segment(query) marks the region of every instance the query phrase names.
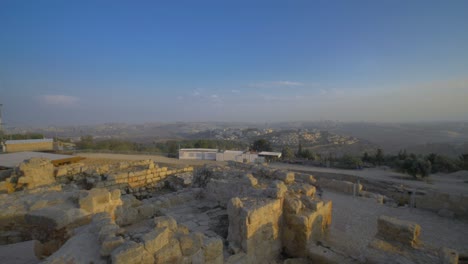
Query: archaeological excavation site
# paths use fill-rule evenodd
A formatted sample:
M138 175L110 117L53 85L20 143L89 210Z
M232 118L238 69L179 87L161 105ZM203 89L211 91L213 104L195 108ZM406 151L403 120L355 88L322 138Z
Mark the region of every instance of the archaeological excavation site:
M265 164L225 163L194 166L178 165L171 166L158 164L152 160L83 160L78 163L55 166L48 159L32 158L11 169L1 171L0 196L0 263L119 263L209 263L213 264L234 263L435 263L445 264L467 263L467 198L462 196L445 198L441 196L429 201L429 194L416 196L404 189L379 193L379 187L366 182L357 183L344 180L329 180L307 173L274 168ZM446 216L440 216L428 208L422 209L427 203L446 208ZM422 223L409 220L418 217ZM407 197L409 204L401 203ZM367 214L361 212L366 207Z

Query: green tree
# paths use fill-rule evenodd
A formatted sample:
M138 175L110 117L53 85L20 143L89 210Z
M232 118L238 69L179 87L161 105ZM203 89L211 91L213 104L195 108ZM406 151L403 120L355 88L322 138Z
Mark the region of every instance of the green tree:
M402 150L401 149L398 153L398 156L397 156L399 160L404 160L408 157L407 153L405 149Z
M259 152L266 151L272 151L272 149L271 145L269 141L265 139L259 139L255 141L254 141L252 145L252 150Z
M418 158L413 155L411 155L404 161L403 166L403 172L407 173L412 176L416 178L419 176L424 177L422 178L429 176L429 175L431 171L431 162L422 158Z
M171 140L166 142L167 152L169 157L177 157L178 153L178 142L173 140Z
M382 165L384 161L384 157L383 150L379 148L378 148L376 153L375 156L375 161L378 166Z
M298 147L297 154L296 152L296 157L301 158L302 158L303 151L302 146L302 144L303 143L299 142Z
M80 140L77 144L77 147L80 149L93 149L95 146L94 140L93 136L90 135L80 136Z
M459 169L458 165L456 161L451 159L448 157L434 153L429 153L431 154L427 155L425 159L430 162L432 166L431 171L432 173L443 172L453 172L458 170Z
M459 159L460 161L460 167L465 170L468 170L468 154L462 154Z
M286 146L282 149L282 159L288 160L294 158L294 156L295 156L293 151L290 147Z
M372 162L372 160L368 153L366 152L364 152L362 159L363 162Z
M363 166L363 161L358 157L357 157L350 155L343 155L339 161L339 165L341 168L350 169L357 169Z

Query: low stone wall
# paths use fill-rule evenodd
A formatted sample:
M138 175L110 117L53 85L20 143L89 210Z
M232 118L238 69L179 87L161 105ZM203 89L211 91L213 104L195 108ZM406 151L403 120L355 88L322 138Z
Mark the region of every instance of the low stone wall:
M462 218L468 218L468 195L458 194L450 194L430 191L423 195L415 195L414 202L415 200L415 207L418 208L430 210L440 214L444 216L454 216Z
M174 169L166 167L159 167L151 160L141 160L143 161L123 162L111 165L87 166L81 163L58 167L55 171L56 180L60 183L80 182L86 184L88 188L96 188L119 189L124 193L131 193L138 197L146 197L151 189L159 188L164 186L164 181L168 176L180 173L193 172L193 167L189 167Z
M362 190L363 186L360 184L354 183L347 181L343 181L331 179L331 180L326 179L322 178L323 179L319 179L318 183L324 188L326 188L343 193L353 195L353 194L358 195Z
M379 216L378 221L377 230L378 228L377 236L383 240L389 242L397 242L412 247L416 247L419 242L419 237L421 230L420 226L415 223L385 216Z

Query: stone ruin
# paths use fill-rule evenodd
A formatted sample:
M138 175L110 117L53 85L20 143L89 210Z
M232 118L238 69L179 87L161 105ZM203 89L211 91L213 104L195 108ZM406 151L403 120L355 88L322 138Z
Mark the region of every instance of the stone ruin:
M317 194L317 182L313 176L281 170L276 170L260 165L231 164L227 166L214 166L175 168L160 167L150 160L91 166L82 164L75 164L54 168L49 161L42 159L32 159L21 164L18 168L3 175L0 186L0 223L0 258L3 263L226 263L343 263L320 246L327 237L332 219L332 201L324 201ZM420 230L418 226L381 216L378 234L370 246L375 250L374 255L369 258L378 261L387 260L388 253L407 256L419 256L417 252L427 252L418 247L418 237ZM453 252L447 249L436 258L429 254L425 254L428 263L454 263ZM349 185L338 186L343 189L349 192Z

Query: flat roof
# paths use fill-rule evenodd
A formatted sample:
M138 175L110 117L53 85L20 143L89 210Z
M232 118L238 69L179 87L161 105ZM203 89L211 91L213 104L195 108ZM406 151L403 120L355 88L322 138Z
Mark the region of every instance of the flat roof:
M42 158L46 158L52 161L68 160L69 159L78 158L77 156L69 155L56 154L40 152L16 152L14 153L10 153L0 154L0 167L4 167L11 168L16 167L22 162L25 160L36 157Z
M218 152L218 149L214 149L202 148L183 148L185 149L180 149L180 151L186 151L203 152Z
M53 139L46 138L44 139L35 139L17 140L7 140L6 139L5 144L17 144L34 143L51 142L53 142Z
M224 153L240 154L242 154L246 151L241 151L231 150L225 150Z
M267 156L272 156L281 157L282 153L280 152L269 152L263 151L259 153L258 154L258 155Z

